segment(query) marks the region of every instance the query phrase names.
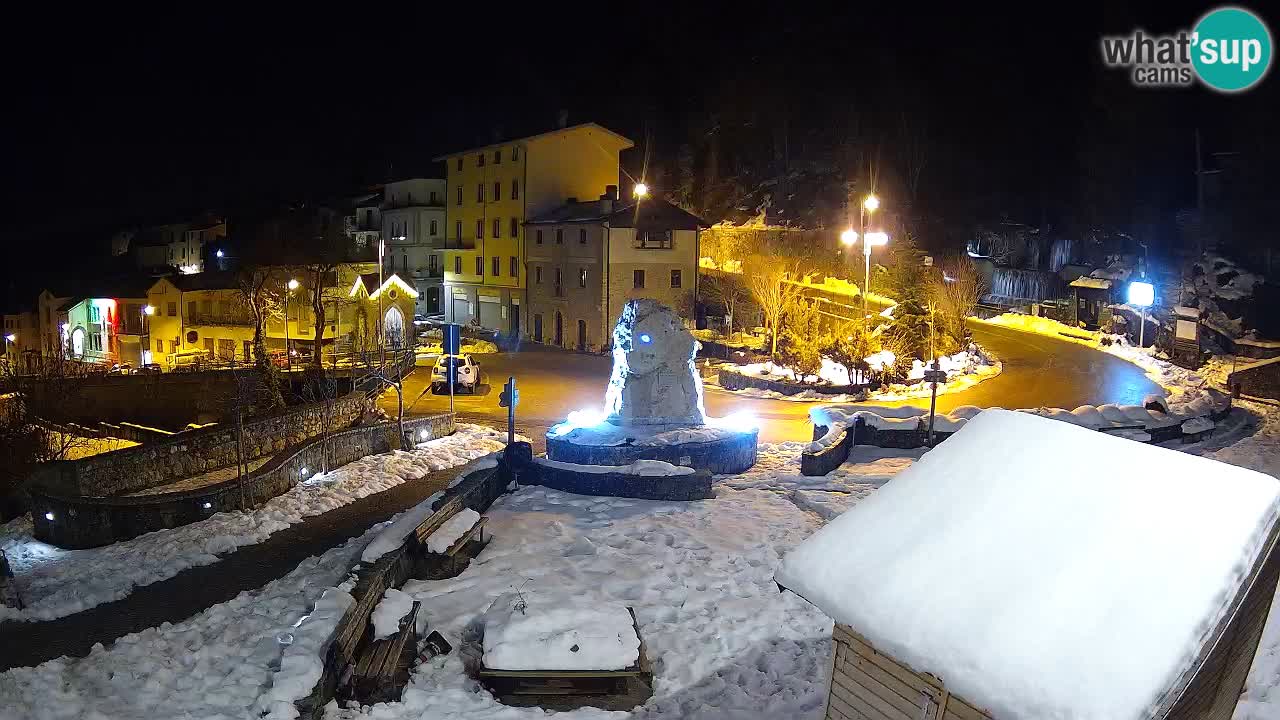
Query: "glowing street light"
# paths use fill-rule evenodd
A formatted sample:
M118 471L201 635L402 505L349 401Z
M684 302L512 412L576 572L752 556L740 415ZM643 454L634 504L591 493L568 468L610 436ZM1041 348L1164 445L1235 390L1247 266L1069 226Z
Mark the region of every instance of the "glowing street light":
M885 245L888 241L888 235L881 231L864 233L863 238L864 268L863 305L863 323L865 332L868 311L869 279L869 267L872 247ZM873 195L867 199L874 199Z
M873 194L869 194L863 201L863 207L869 214L872 213L879 208L880 204L878 197Z
M851 228L850 228L843 231L840 236L841 243L847 247L853 246L858 241L859 234Z
M148 316L151 316L155 314L156 308L151 305L147 305L143 307L143 313Z
M1146 309L1154 304L1154 286L1150 283L1143 281L1133 281L1128 287L1128 303L1140 308L1140 330L1139 347L1144 347L1145 315Z
M215 252L216 257L220 259L224 257L224 251L220 249Z
M5 336L6 340L11 343L16 343L17 338L16 334L10 333Z
M295 279L290 279L287 284L287 288L292 291L297 289L301 283Z
M292 355L290 346L289 329L289 301L291 296L291 292L299 287L299 283L296 279L292 278L287 283L287 288L285 308L286 361L288 370L292 371Z
M647 197L649 193L649 189L646 183L640 182L634 186L633 193L637 198L642 198Z

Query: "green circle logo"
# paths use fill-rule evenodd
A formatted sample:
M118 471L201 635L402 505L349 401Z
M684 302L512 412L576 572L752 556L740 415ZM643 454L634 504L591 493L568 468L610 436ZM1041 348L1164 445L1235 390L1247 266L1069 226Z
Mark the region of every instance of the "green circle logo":
M1225 7L1213 10L1200 19L1193 31L1192 63L1199 77L1208 87L1223 92L1238 92L1248 89L1260 81L1269 69L1272 53L1272 41L1267 27L1261 19L1247 10L1235 7Z

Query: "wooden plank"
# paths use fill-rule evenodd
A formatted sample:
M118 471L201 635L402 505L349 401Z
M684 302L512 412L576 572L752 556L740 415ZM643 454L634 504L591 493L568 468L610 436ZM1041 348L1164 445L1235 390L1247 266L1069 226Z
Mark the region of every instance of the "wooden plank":
M844 661L848 666L855 668L874 679L889 690L909 701L917 702L923 693L934 702L940 704L940 693L932 687L912 687L867 658L859 655L855 655Z
M835 717L831 714L833 710L842 717L852 720L879 720L878 718L866 715L853 707L840 697L832 693L829 703L830 707L828 713L828 717Z
M839 682L832 682L831 693L833 697L833 702L840 701L854 714L860 715L868 720L894 720L886 715L869 702Z
M860 638L854 638L850 645L851 652L865 658L913 689L919 691L933 690L936 694L942 690L942 683L938 681L932 676L919 674L907 666L898 662L890 656L880 652Z
M443 554L450 556L455 556L477 536L481 533L488 519L486 516L481 516L473 527L456 540Z
M948 696L948 701L945 707L946 713L961 720L992 720L990 715L970 703L959 696L953 694Z
M919 720L919 714L918 710L914 713L902 711L877 693L875 689L866 687L857 677L837 673L833 687L839 687L860 699L864 704L873 709L888 720Z
M419 544L425 545L427 538L447 520L464 508L463 497L459 495L454 495L429 516L415 529L414 534Z
M928 702L933 705L933 698L921 692L915 693L914 697L905 697L891 688L885 685L853 664L845 664L837 668L839 676L845 677L871 692L885 704L911 720L919 720L924 702Z

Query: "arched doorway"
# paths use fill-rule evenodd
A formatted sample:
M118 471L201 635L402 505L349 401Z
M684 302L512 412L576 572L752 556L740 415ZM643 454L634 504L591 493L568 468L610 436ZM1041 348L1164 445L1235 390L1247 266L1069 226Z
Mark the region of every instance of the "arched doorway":
M85 347L85 330L81 327L76 327L71 334L71 353L72 357L78 359L84 357Z
M427 312L432 314L440 312L441 296L441 290L437 287L428 287L426 295L426 306Z
M393 306L388 308L384 316L384 321L383 325L386 342L393 347L399 347L404 344L405 334L405 325L404 316L398 308Z
M582 352L585 352L587 348L587 321L579 319L577 323L577 349Z
M563 318L560 312L558 310L555 315L554 326L554 344L558 347L563 347Z

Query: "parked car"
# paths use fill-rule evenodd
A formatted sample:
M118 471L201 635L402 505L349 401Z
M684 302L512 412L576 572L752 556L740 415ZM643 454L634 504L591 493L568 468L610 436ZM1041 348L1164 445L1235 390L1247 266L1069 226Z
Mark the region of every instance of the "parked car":
M192 350L175 353L171 356L172 372L195 372L204 369L208 362L208 355L206 351L202 350Z
M161 374L163 370L162 366L157 363L148 363L139 367L135 372L137 374Z
M444 355L439 357L433 369L432 378L432 391L436 393L448 392L449 382L447 371L450 361L456 365L456 376L454 386L455 392L463 389L473 394L480 381L480 367L468 354Z
M117 375L126 375L133 374L133 369L131 363L117 363L112 365L106 374L114 376Z

